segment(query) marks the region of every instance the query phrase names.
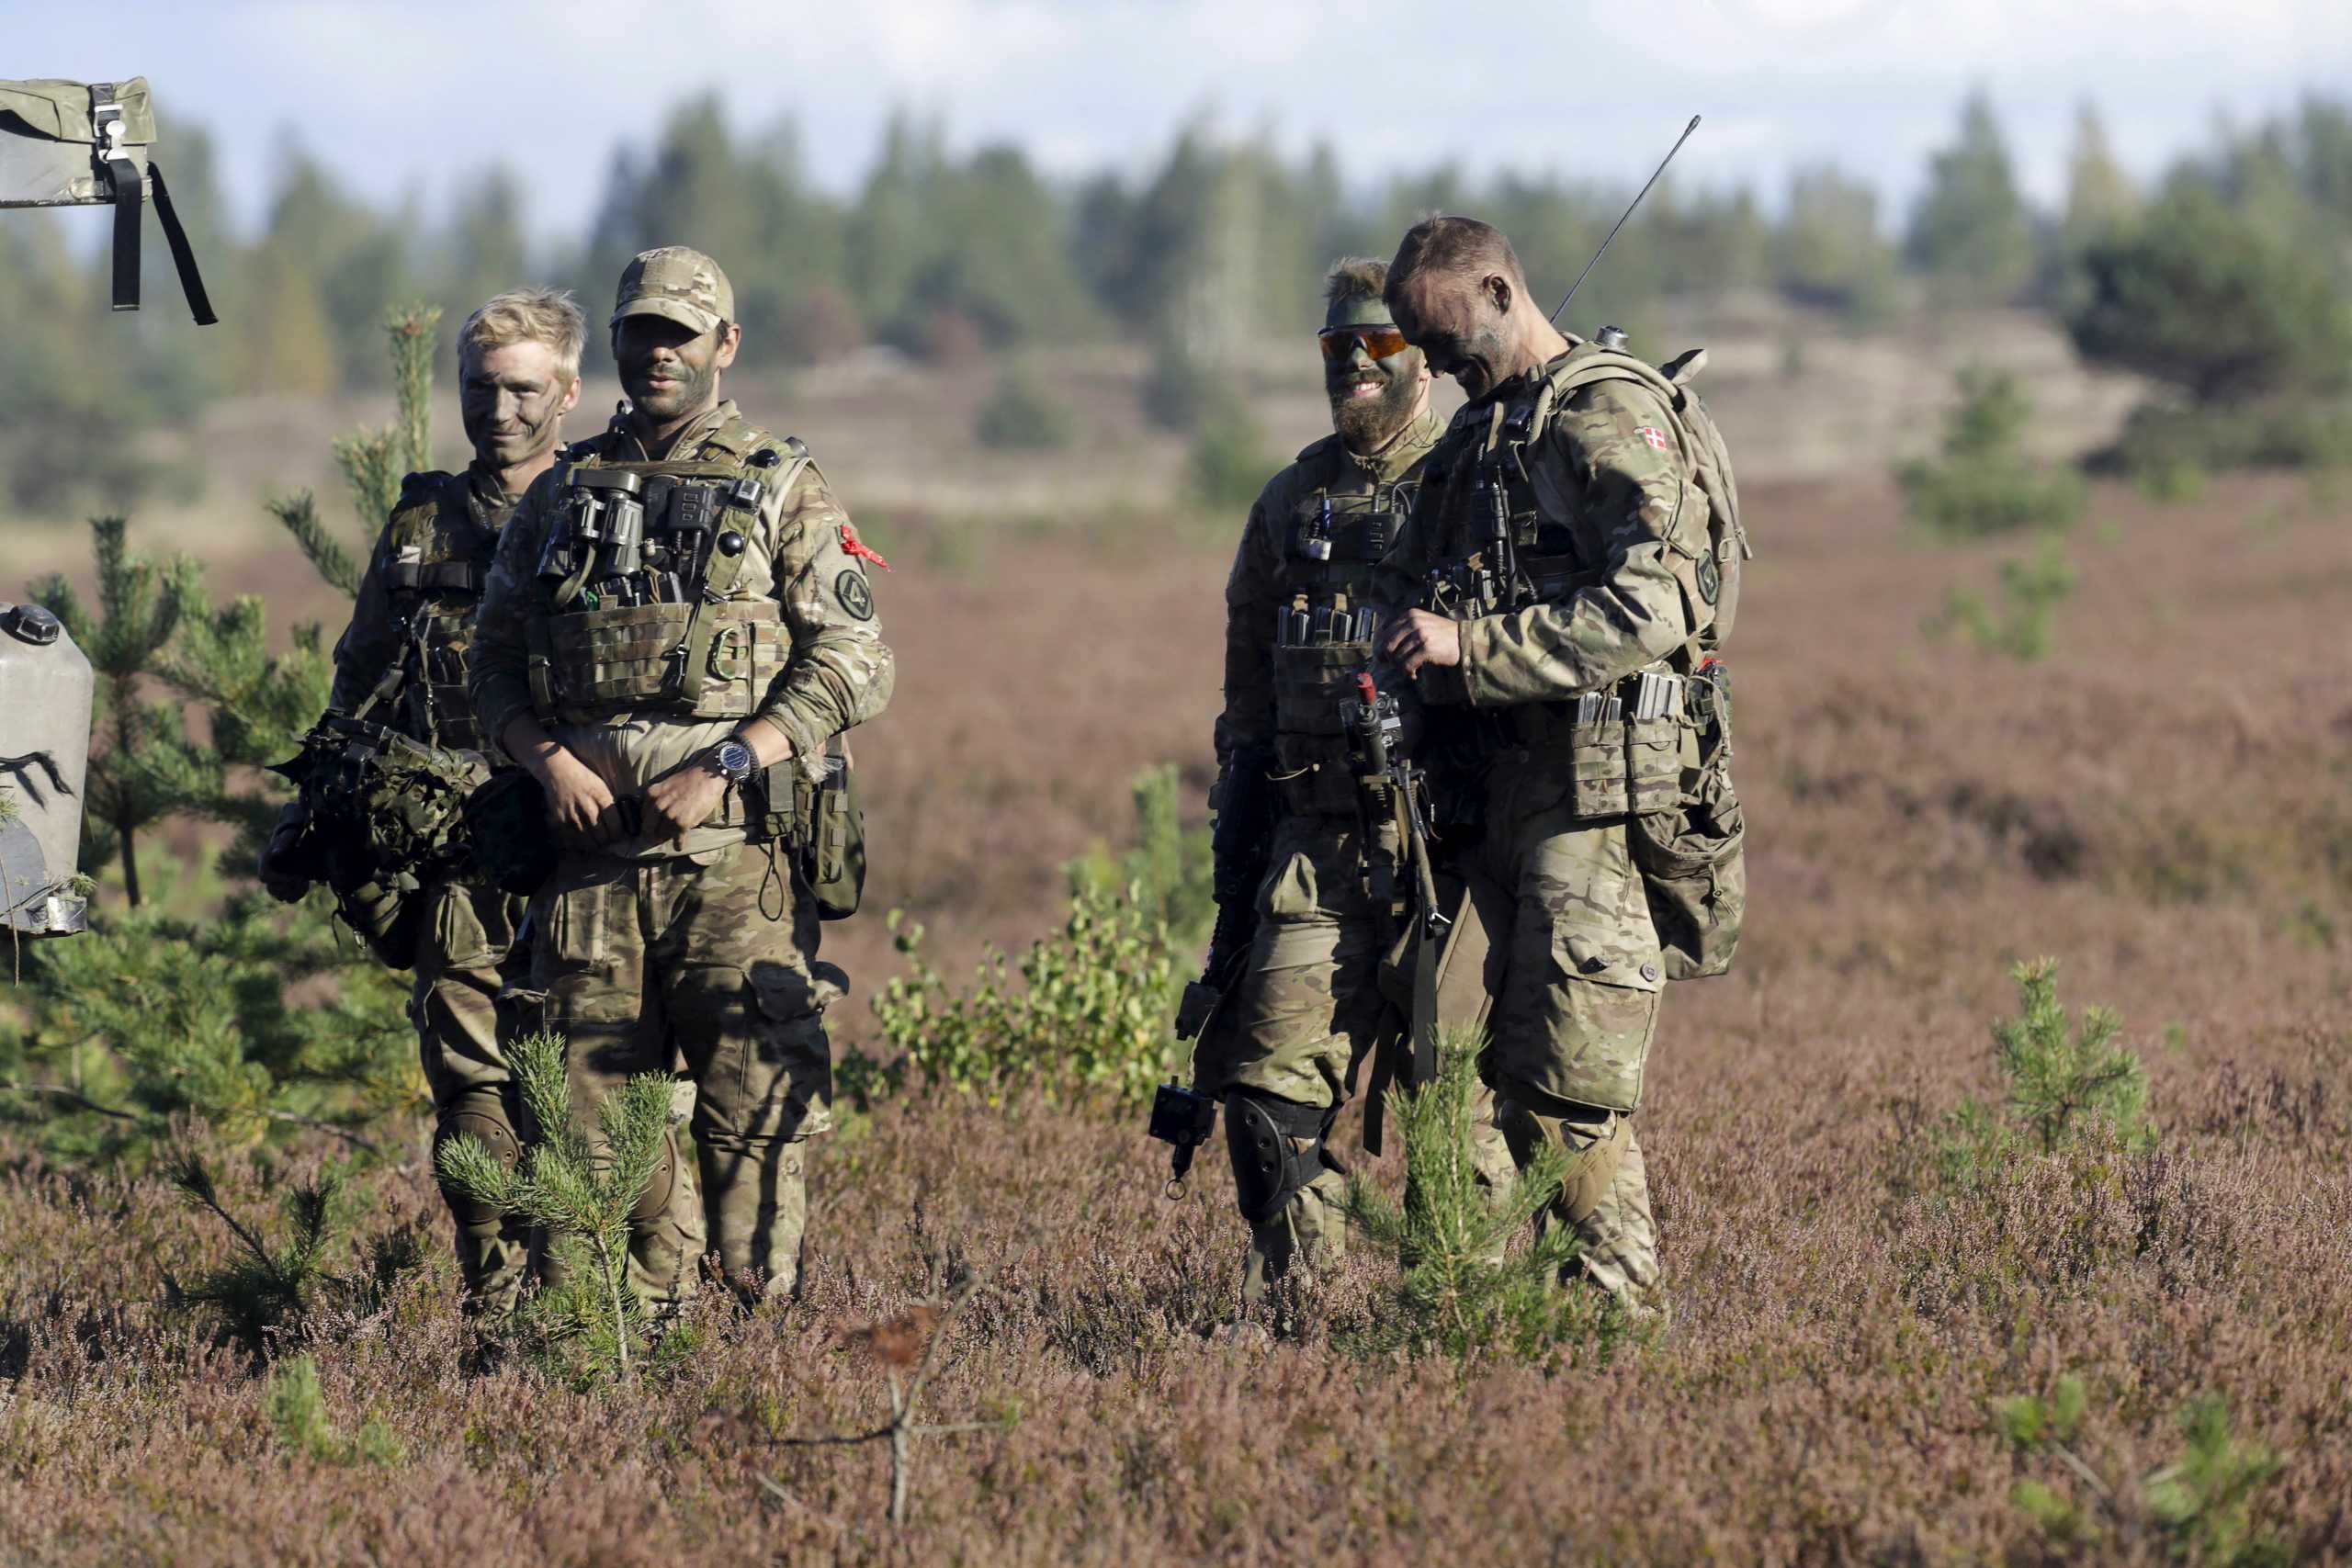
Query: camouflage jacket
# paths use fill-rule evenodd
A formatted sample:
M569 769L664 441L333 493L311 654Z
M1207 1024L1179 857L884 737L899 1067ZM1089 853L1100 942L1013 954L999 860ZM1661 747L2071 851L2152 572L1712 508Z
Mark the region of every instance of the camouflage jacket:
M1550 703L1608 688L1641 670L1680 656L1705 618L1696 564L1708 554L1707 511L1667 410L1647 389L1619 380L1586 386L1540 421L1533 419L1548 380L1583 345L1460 409L1424 466L1419 502L1400 541L1383 565L1383 592L1395 604L1424 604L1430 571L1478 552L1485 525L1477 487L1485 475L1504 480L1534 592L1464 619L1458 668L1424 668L1415 683L1424 700L1487 709Z
M478 462L460 473L427 472L407 475L390 516L378 537L358 588L351 621L334 648L331 707L353 714L396 665L403 667L403 678L391 702L370 714L413 739L455 749L484 750L465 691L464 657L472 638L476 611L502 526L519 500L503 491L496 471Z
M1220 768L1229 767L1236 751L1279 752L1280 772L1297 778L1341 750L1337 705L1372 651L1368 635L1382 614L1378 565L1402 526L1422 462L1441 432L1435 414L1425 410L1376 455L1358 456L1336 434L1311 444L1269 481L1250 511L1227 580L1224 702L1215 738ZM1352 785L1335 769L1328 790L1296 790L1295 808L1352 811ZM1305 638L1282 630L1286 616L1306 630Z
M750 715L774 725L813 773L831 738L882 712L893 689L894 660L881 636L863 548L844 511L813 462L775 466L789 481L764 489L729 600L771 599L780 607L790 647L783 666ZM469 683L475 712L495 745L513 718L535 709L529 669L530 621L550 615L537 573L550 527L558 515L564 465L646 461L647 455L632 432L617 418L605 433L566 449L557 468L535 482L504 531L483 599ZM548 721L548 733L598 774L617 797L639 793L653 780L749 721L747 717L702 718L656 706L583 722ZM784 442L745 423L730 400L682 432L671 446L670 459L701 461L782 449ZM629 841L611 852L625 856L697 855L741 840L741 825L723 821L698 828L675 845Z

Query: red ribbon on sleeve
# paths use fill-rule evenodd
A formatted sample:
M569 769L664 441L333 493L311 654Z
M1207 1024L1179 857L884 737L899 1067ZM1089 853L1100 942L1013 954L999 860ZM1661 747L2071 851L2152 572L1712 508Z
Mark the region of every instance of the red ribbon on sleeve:
M889 571L893 570L886 558L863 542L858 536L853 525L845 523L840 525L840 536L844 551L854 558L871 561L884 571Z

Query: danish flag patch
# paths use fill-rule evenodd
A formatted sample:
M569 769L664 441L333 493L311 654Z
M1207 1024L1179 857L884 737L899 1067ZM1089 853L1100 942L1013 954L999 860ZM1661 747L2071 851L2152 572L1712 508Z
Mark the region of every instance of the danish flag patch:
M1652 427L1638 427L1635 434L1654 448L1664 450L1668 446L1668 439L1661 430Z

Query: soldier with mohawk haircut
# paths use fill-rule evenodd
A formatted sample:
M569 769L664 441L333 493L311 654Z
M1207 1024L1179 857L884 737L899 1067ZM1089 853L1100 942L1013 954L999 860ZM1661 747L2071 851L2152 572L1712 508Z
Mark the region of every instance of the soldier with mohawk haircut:
M1387 931L1367 880L1368 866L1396 846L1367 843L1340 715L1384 612L1371 595L1375 569L1406 514L1423 459L1442 429L1429 404L1430 377L1420 352L1406 344L1383 299L1387 269L1378 259L1339 260L1326 276L1327 318L1318 336L1334 428L1269 481L1250 513L1228 581L1225 705L1216 726L1216 850L1220 935L1254 925L1246 961L1195 1062L1198 1088L1222 1096L1239 1205L1251 1232L1242 1299L1251 1304L1296 1261L1326 1266L1344 1249L1340 1172L1325 1146L1359 1058L1370 1046L1385 1012L1375 976Z

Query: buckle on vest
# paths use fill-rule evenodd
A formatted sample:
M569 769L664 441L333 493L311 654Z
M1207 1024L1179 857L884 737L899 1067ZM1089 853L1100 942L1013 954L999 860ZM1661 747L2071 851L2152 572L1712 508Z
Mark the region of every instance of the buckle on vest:
M761 481L745 476L737 478L728 485L726 492L729 503L746 510L757 510L763 496L764 487Z

